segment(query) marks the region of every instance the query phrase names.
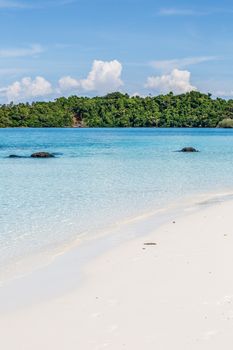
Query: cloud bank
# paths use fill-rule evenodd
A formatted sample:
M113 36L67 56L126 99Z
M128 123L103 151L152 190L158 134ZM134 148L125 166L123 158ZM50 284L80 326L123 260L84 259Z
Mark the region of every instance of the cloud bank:
M32 100L39 97L44 98L66 93L77 93L94 92L98 94L104 94L118 90L123 84L121 77L122 69L122 65L118 60L106 61L94 60L91 70L85 79L77 79L70 76L66 76L59 79L57 86L53 87L51 82L40 76L37 76L34 80L30 77L25 77L18 81L13 82L11 85L0 89L0 96L8 102L18 102L26 100Z
M46 96L52 94L53 91L51 83L44 78L39 76L37 76L34 80L30 77L26 77L20 80L15 82L7 87L0 90L1 95L5 97L9 103L11 101L18 102L25 99L32 99L36 97Z

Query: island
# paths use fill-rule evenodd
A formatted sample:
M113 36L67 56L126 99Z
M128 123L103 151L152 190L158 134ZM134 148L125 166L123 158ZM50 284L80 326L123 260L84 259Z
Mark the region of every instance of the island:
M4 104L0 106L0 128L11 127L72 127L76 128L85 127L176 127L203 127L214 128L216 127L233 128L233 99L227 100L220 98L213 98L211 94L205 94L197 91L193 91L179 95L174 95L171 91L168 95L150 96L145 97L137 96L131 96L118 92L110 93L101 97L82 97L74 96L57 98L53 101L43 102L22 103L16 104L12 103L8 104Z

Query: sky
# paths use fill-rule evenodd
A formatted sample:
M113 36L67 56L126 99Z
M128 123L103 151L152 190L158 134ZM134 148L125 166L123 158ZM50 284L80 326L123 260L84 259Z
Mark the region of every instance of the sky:
M231 98L233 94L233 2L224 0L220 2L215 0L168 1L162 0L25 0L0 0L0 103L21 102L39 100L51 100L58 97L72 95L89 96L102 95L114 91L126 92L132 95L156 95L172 91L177 94L195 90L212 93L214 97Z

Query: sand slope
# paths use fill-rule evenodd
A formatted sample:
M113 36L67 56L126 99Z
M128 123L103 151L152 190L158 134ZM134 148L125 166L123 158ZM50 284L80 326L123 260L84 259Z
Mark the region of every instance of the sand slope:
M6 350L35 350L39 349L74 350L98 350L103 349L118 350L122 349L135 350L168 350L173 349L182 350L203 349L207 350L232 349L233 341L233 202L224 202L201 210L163 226L149 236L137 239L126 243L91 262L85 269L86 280L79 289L55 299L15 312L0 316L0 348ZM157 245L143 245L147 242Z

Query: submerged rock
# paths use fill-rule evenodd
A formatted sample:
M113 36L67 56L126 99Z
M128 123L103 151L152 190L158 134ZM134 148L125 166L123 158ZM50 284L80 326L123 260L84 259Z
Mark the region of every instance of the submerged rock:
M8 158L25 158L23 156L15 155L16 154L11 154L11 156L10 154Z
M192 147L184 147L184 148L179 151L181 152L200 152L198 150Z
M55 156L54 154L46 152L38 152L34 153L30 156L33 158L54 158Z

